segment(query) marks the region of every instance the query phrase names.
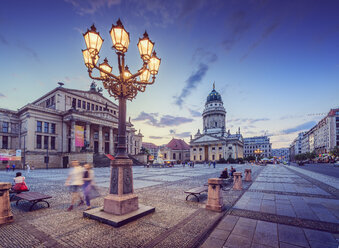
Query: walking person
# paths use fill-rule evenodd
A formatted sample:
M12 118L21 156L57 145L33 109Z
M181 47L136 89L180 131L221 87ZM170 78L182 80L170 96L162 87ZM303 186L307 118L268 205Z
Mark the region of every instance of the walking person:
M94 173L90 164L85 164L84 167L83 179L84 183L82 187L85 200L87 207L86 211L87 210L91 209L90 200L91 200L91 196L90 196L92 191L95 190L94 185Z
M75 160L74 159L71 163L72 168L67 179L66 180L65 185L68 186L71 193L71 204L67 210L68 211L72 211L73 207L77 200L80 200L78 206L84 204L83 198L81 197L80 193L81 187L83 184L83 175L84 171L82 167L80 165L79 161Z
M15 171L15 169L16 165L14 164L12 164L12 170Z
M11 165L7 164L6 169L7 173L8 172L10 171L10 166Z
M31 173L30 172L30 167L28 163L26 165L27 170L27 174Z
M213 168L216 168L216 161L213 161Z

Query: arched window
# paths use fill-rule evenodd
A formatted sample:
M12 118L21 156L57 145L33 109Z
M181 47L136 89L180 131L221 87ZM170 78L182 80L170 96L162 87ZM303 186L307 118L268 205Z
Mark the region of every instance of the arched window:
M175 161L176 157L176 154L174 152L173 154L173 158Z

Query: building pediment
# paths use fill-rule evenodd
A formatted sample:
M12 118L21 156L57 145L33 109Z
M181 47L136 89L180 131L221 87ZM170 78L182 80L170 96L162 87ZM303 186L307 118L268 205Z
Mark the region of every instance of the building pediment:
M215 137L208 135L203 135L200 137L195 139L190 142L192 144L197 143L212 142L218 142L223 141L223 140L216 137Z

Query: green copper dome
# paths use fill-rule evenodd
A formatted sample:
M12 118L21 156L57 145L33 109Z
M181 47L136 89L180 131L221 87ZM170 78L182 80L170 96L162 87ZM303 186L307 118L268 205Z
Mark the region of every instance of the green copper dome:
M221 96L214 88L209 95L207 97L207 104L208 102L217 101L222 101Z

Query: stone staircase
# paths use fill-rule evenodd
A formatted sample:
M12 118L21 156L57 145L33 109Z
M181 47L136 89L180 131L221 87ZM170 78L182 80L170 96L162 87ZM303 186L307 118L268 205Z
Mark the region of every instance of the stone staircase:
M110 165L110 161L111 161L106 155L102 154L93 154L93 166L96 167L109 167Z

